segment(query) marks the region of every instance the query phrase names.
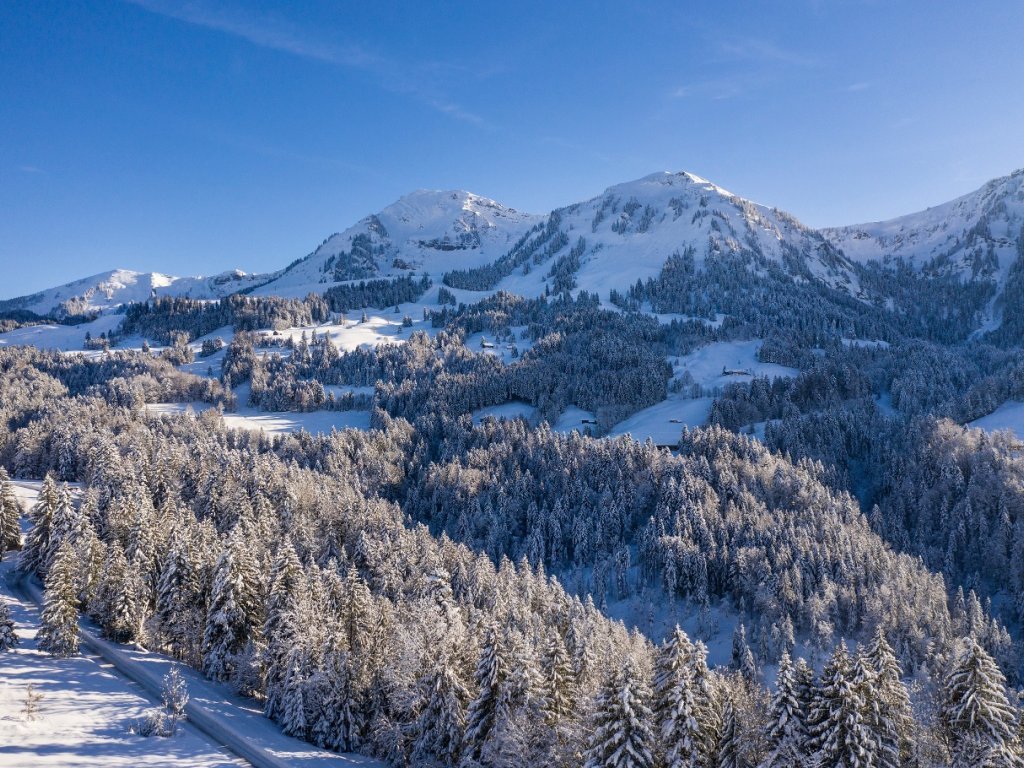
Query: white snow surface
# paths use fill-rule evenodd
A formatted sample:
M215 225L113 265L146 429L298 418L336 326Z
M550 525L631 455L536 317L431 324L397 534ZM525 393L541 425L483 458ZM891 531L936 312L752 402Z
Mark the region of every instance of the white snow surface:
M0 598L8 602L22 645L0 655L0 766L24 768L130 768L143 765L158 768L203 768L249 765L219 749L186 723L173 738L145 738L128 733L132 722L157 703L91 653L68 659L57 659L35 648L35 637L39 622L37 606L14 596L5 579L0 581ZM27 720L22 712L26 689L30 682L42 697L37 720ZM13 554L0 571L8 577Z
M1024 441L1024 402L1011 400L1004 403L993 412L968 424L968 427L979 428L989 432L1008 430L1013 433L1018 440Z
M236 413L223 413L222 417L226 428L261 431L269 435L281 435L303 430L312 434L330 434L332 430L355 429L368 430L370 426L370 412L361 410L296 412L268 412L241 405ZM197 414L214 407L207 403L195 402L191 403L158 403L145 405L146 413L154 417L177 416L191 412ZM239 400L244 402L245 398L239 393Z
M772 363L759 362L757 354L764 341L758 339L743 341L715 342L702 347L684 356L672 356L667 358L678 378L688 370L695 383L706 389L712 390L733 382L749 382L755 377L794 377L800 373L797 369Z
M507 252L521 236L544 217L520 212L489 199L461 190L419 190L401 198L378 213L368 216L353 226L328 238L309 256L287 269L278 277L255 291L255 295L301 296L312 290L321 292L337 282L325 267L340 255L352 252L354 240L361 236L370 243L372 250L371 278L427 273L438 277L446 271L489 264ZM408 267L394 266L396 258Z
M98 338L102 332L108 333L116 329L123 320L123 316L118 314L104 314L91 322L77 325L41 324L22 327L0 334L0 347L9 346L34 346L38 348L68 351L83 350L87 333Z
M178 277L156 272L139 272L122 269L115 269L75 281L31 295L0 302L0 307L27 310L39 315L60 314L62 306L70 314L104 311L132 302L143 302L156 296L176 296L200 299L213 299L223 297L266 280L264 276L252 275L236 270L208 277Z
M683 428L700 426L706 423L710 412L713 399L709 397L692 399L671 395L666 400L637 412L614 427L609 433L609 438L628 434L634 439L642 442L649 439L659 446L675 446L679 441Z

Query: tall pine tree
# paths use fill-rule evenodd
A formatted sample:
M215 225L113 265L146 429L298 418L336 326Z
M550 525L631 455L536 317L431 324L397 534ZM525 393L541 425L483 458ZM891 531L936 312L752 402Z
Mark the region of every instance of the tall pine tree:
M65 542L58 550L45 581L44 604L40 617L40 628L37 634L37 644L39 649L60 657L77 655L79 647L79 634L75 582L76 557L70 543Z
M652 768L656 763L654 754L656 739L651 726L653 714L648 704L650 694L645 683L632 664L628 663L623 667L612 672L598 695L585 768Z
M1006 695L1005 678L993 659L974 638L967 638L945 680L943 705L941 716L948 734L955 768L1019 768L1024 765L1016 739L1016 715Z

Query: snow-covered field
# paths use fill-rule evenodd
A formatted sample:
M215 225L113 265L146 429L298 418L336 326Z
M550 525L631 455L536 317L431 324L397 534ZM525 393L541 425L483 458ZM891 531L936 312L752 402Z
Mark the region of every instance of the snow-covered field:
M992 432L1000 430L1010 430L1019 440L1024 440L1024 402L1018 401L1007 401L990 414L971 422L968 426L982 429L988 432Z
M43 324L23 327L0 334L0 347L9 346L29 345L44 349L52 349L65 351L80 350L84 348L86 334L90 333L92 337L99 337L101 333L112 331L121 324L124 316L116 314L106 314L89 323L71 326L54 324Z
M596 428L594 424L590 423L596 421L596 415L592 412L584 410L576 406L569 406L551 426L552 430L557 432L568 433L575 431L582 433L594 430Z
M236 413L223 413L223 420L227 428L238 428L264 432L271 435L284 434L301 430L314 434L328 434L334 429L340 430L348 428L361 429L370 429L370 413L366 411L317 411L300 413L296 412L265 412L244 406ZM214 406L206 403L159 403L146 405L147 413L154 416L175 416L191 411L197 414Z
M757 354L764 341L756 339L747 341L717 342L704 346L685 356L672 356L668 358L676 377L683 377L687 371L695 383L706 389L721 387L733 382L748 382L754 377L794 377L799 373L797 369L772 363L762 363L757 358Z
M618 424L608 433L611 437L628 434L636 440L643 441L650 439L657 445L670 446L677 444L684 426L695 427L706 423L710 412L713 399L708 397L693 399L673 395L663 401L638 412Z

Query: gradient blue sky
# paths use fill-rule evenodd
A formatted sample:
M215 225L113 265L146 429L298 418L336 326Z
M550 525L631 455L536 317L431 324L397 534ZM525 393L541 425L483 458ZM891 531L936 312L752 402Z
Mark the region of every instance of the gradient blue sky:
M943 202L1024 165L1024 2L845 2L615 3L241 2L149 0L5 0L0 15L0 299L116 267L186 274L277 269L312 250L323 238L416 188L464 188L534 213L596 195L606 187L659 170L690 170L750 199L783 208L814 227L886 218Z

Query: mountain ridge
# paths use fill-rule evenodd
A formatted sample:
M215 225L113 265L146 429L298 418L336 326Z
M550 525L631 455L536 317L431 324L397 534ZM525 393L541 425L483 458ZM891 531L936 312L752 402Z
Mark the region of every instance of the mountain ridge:
M56 317L107 310L155 296L180 296L213 300L239 291L296 298L349 281L426 273L438 280L454 272L487 271L486 286L535 296L567 284L551 279L556 269L571 269L573 287L591 291L625 290L638 280L655 277L671 255L689 250L698 264L724 254L741 254L753 264L762 257L782 264L795 280L816 280L864 300L857 268L875 261L887 268L908 267L924 276L989 281L995 287L982 326L996 328L1003 312L1002 289L1024 246L1024 170L1019 170L944 204L881 222L814 229L782 210L747 200L692 172L658 172L607 187L600 195L542 214L527 213L466 190L416 190L326 239L308 255L275 272L251 275L237 270L208 277L176 277L162 273L112 270L22 297L0 301L0 312L22 311ZM543 244L531 232L544 226L551 230ZM538 250L530 254L514 253L533 244Z

